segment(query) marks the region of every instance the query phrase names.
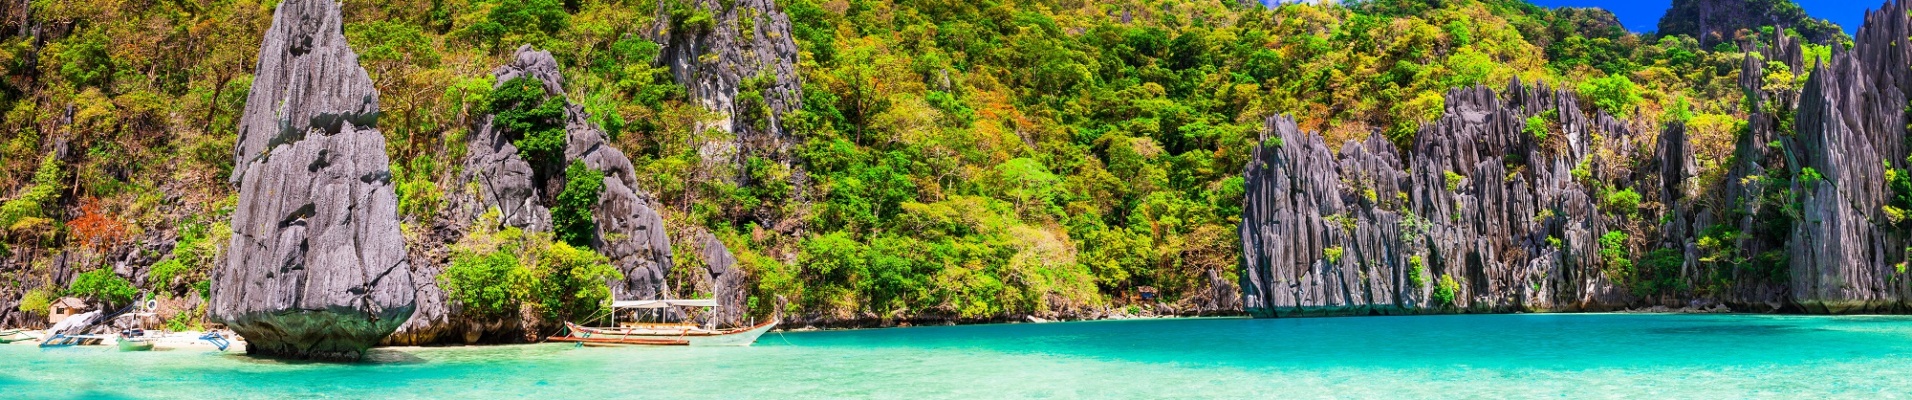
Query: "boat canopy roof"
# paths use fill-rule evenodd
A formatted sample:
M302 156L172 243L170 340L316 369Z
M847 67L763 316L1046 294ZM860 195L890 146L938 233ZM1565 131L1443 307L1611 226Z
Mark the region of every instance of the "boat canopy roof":
M718 303L713 299L663 299L655 300L615 301L611 307L621 309L629 308L648 309L662 308L674 306L681 307L717 307Z

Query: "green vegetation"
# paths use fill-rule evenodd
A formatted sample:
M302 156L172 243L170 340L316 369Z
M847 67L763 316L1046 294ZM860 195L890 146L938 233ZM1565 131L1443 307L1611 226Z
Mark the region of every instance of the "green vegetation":
M1540 115L1534 115L1525 119L1523 132L1531 137L1538 142L1543 142L1548 138L1549 134L1548 121Z
M1408 279L1411 286L1418 290L1425 287L1427 280L1423 258L1419 255L1414 255L1409 258L1409 264Z
M1626 233L1618 231L1609 231L1601 236L1598 241L1599 247L1598 253L1605 263L1609 278L1616 283L1624 283L1633 272L1633 261L1628 257L1629 251L1627 245L1629 237Z
M582 106L631 160L636 187L652 195L670 230L708 229L738 256L760 313L781 295L791 311L841 316L996 315L1113 307L1138 286L1155 286L1171 304L1203 292L1208 270L1232 280L1239 274L1242 176L1266 116L1292 115L1303 130L1322 133L1331 147L1378 132L1404 148L1447 108L1442 94L1456 88L1519 81L1580 90L1584 105L1629 118L1636 127L1688 120L1703 178L1723 175L1734 141L1753 113L1737 83L1746 56L1717 37L1632 35L1593 12L1499 0L1387 1L1277 5L1190 1L1094 7L1039 1L980 2L787 0L776 3L791 21L802 107L778 117L791 148L718 158L702 145L740 142L737 135L708 127L719 118L674 81L652 29L709 33L729 14L681 1L344 0L344 33L380 92L381 120L407 235L425 235L449 199L467 189L441 183L460 175L469 131L489 113L544 178L563 176L563 188L549 202L563 253L531 238L507 252L536 280L546 253L570 256L597 238L590 213L604 178L563 163L564 107ZM252 0L201 2L32 1L18 23L62 27L36 36L0 35L0 197L1 254L30 260L99 250L98 240L68 226L85 198L130 238L178 235L186 250L158 256L142 288L177 296L207 292L209 266L230 228L216 224L236 199L229 183L238 115L245 105L261 40L276 2ZM450 253L472 306L498 312L519 305L575 314L591 311L585 304L550 304L517 279L493 279L507 264L497 248L455 249ZM494 82L489 73L523 43L553 52L564 74L565 93L551 93L531 78ZM735 106L746 128L765 128L775 76L744 71ZM1631 161L1598 150L1571 173L1587 185L1618 176ZM1800 23L1791 30L1730 32L1732 41L1767 43L1781 35L1817 35L1821 27ZM1761 239L1793 223L1777 199L1761 209ZM1526 124L1525 134L1544 142L1557 133L1555 114ZM1747 261L1762 274L1783 271L1783 253ZM1794 85L1795 72L1768 67L1773 85ZM1369 202L1406 201L1399 193L1362 192ZM1442 171L1447 189L1459 192L1463 171ZM1111 19L1108 7L1162 10ZM1779 131L1790 132L1790 112L1773 109ZM1806 45L1812 63L1830 53L1830 46ZM31 278L59 285L50 269L35 269ZM1819 180L1817 172L1799 171L1802 183ZM443 246L436 240L410 240L413 246ZM1790 2L1760 1L1781 12Z
M1433 293L1434 304L1441 306L1457 306L1457 297L1460 290L1460 285L1451 275L1445 274L1440 276L1440 279Z
M610 289L605 282L623 280L624 276L609 264L609 260L587 248L576 247L560 242L554 242L538 251L536 262L531 265L531 274L534 279L531 284L530 298L536 300L536 309L549 321L597 322L609 317L609 307L612 299Z
M1604 203L1610 211L1630 216L1638 214L1638 208L1642 200L1642 196L1631 188L1621 190L1608 192L1604 198Z
M22 312L30 313L34 315L44 315L49 312L51 306L54 301L58 300L59 294L45 287L41 287L26 292L23 297L17 308Z
M573 246L589 248L597 237L597 227L592 210L597 204L604 186L604 176L602 172L585 166L581 161L573 161L565 171L566 181L565 186L558 196L557 205L551 209L554 228L558 240Z
M1339 264L1341 259L1344 254L1344 249L1339 246L1331 246L1323 249L1323 257L1329 264Z
M541 81L529 76L516 78L506 82L491 92L486 101L484 112L494 114L492 124L518 136L512 143L533 165L547 165L562 161L565 144L564 117L564 100L560 98L549 98Z
M1802 167L1797 178L1800 183L1810 188L1815 186L1826 178L1812 167Z
M75 277L68 291L69 295L94 299L108 304L121 305L130 304L137 291L128 280L115 274L109 269L98 269L82 273Z
M480 254L464 253L456 255L438 278L447 295L448 299L460 305L462 314L479 319L511 317L516 315L525 300L530 297L531 278L530 271L521 265L518 257L508 252L498 251Z
M1637 85L1626 76L1617 73L1603 77L1597 78L1581 83L1578 88L1578 92L1589 99L1599 109L1617 117L1630 117L1633 113L1633 109L1644 100Z

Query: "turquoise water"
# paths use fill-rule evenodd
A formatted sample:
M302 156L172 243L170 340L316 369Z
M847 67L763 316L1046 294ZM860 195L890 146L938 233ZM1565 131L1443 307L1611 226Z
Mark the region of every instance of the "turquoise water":
M556 344L457 348L380 349L362 364L291 363L207 352L119 353L104 349L40 350L33 346L0 345L0 398L521 398L550 396L672 398L1271 398L1275 397L1444 398L1468 397L1515 398L1903 398L1912 392L1912 318L1721 315L1640 315L1600 314L1383 317L1260 320L1196 319L936 327L772 334L750 348L585 348Z

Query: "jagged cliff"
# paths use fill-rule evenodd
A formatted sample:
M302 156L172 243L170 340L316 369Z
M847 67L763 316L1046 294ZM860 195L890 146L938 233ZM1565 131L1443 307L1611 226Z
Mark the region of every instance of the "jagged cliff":
M608 258L625 279L610 284L614 298L622 300L656 299L673 292L664 279L674 266L672 247L663 218L650 194L638 187L630 159L610 144L607 134L590 120L581 105L565 103L563 114L565 141L562 164L576 162L604 174L604 187L592 211L597 230L590 247ZM437 236L449 242L472 230L471 224L483 222L480 216L493 209L500 213L498 223L531 231L552 231L552 211L548 204L563 188L565 176L540 172L512 142L524 135L493 124L494 115L480 121L469 141L458 192L449 197L450 209L436 222ZM458 315L435 280L443 268L444 259L431 259L413 274L419 283L420 311L389 342L399 344L425 344L452 341L510 341L523 336L524 326L514 321L471 321ZM719 241L705 233L693 240L706 267L697 272L713 283L708 293L715 293L723 306L716 312L719 322L742 321L742 273L731 266L735 261ZM493 71L499 86L519 77L529 77L542 84L545 94L561 101L565 93L558 63L550 53L523 46L516 51L512 62Z
M1749 118L1722 177L1699 177L1686 125L1671 120L1655 135L1642 134L1604 113L1586 114L1570 93L1516 83L1497 94L1481 86L1448 92L1444 116L1422 128L1405 154L1379 137L1345 144L1336 155L1318 135L1301 133L1287 118L1271 118L1246 173L1247 190L1241 232L1244 243L1244 307L1262 316L1445 312L1575 311L1664 306L1728 306L1737 311L1791 311L1821 313L1900 312L1908 309L1906 210L1912 197L1907 170L1907 97L1912 91L1912 22L1902 1L1870 14L1851 51L1837 45L1823 63L1803 59L1800 44L1787 37L1753 45L1739 74ZM1764 83L1769 62L1797 71L1811 69L1804 82ZM1522 119L1538 116L1547 121L1544 138L1524 129Z
M342 34L339 4L329 0L290 0L279 5L259 53L259 64L242 120L232 180L239 184L239 202L232 218L233 238L225 262L213 271L209 318L223 323L248 340L248 352L306 358L357 358L413 314L414 298L404 239L400 233L384 137L375 127L378 113L377 93Z
M1800 95L1795 116L1796 132L1789 140L1798 171L1816 172L1794 180L1792 190L1798 194L1801 217L1786 249L1791 261L1792 301L1815 313L1880 312L1906 310L1912 284L1903 278L1908 240L1904 216L1895 214L1894 196L1903 196L1888 185L1888 169L1902 174L1907 165L1907 95L1912 92L1912 48L1907 40L1911 20L1902 1L1869 13L1851 52L1836 47L1830 61L1816 64Z
M784 128L785 115L802 108L803 89L798 70L798 48L793 39L790 18L771 0L698 0L678 2L660 2L652 39L664 45L658 61L669 68L676 82L688 89L690 99L716 115L711 119L701 121L697 129L704 133L696 143L703 168L713 179L741 186L764 185L755 181L747 166L752 158L763 159L791 172L788 181L801 201L809 181L794 152L802 139ZM749 217L779 231L792 232L802 222L771 206L751 211Z
M1439 278L1450 277L1458 284L1452 306L1489 311L1614 309L1631 299L1606 277L1586 267L1595 264L1595 239L1606 228L1586 185L1573 179L1571 172L1587 155L1593 134L1619 139L1632 136L1624 126L1604 115L1585 116L1569 93L1513 83L1502 98L1486 87L1457 89L1447 94L1447 114L1421 130L1408 156L1380 136L1343 145L1336 156L1318 134L1304 134L1286 117L1269 118L1264 139L1248 169L1242 228L1244 244L1243 305L1249 312L1267 316L1420 313L1443 307L1432 299ZM1524 119L1552 111L1560 132L1541 141L1521 131Z
M565 103L563 115L565 142L562 165L575 161L604 174L604 187L592 212L598 229L590 247L607 257L625 278L610 285L614 298L628 300L656 298L670 291L663 279L672 266L671 248L660 213L651 207L653 200L638 188L629 158L608 143L608 136L593 123L580 105ZM451 209L438 222L439 236L453 241L471 229L470 224L481 223L479 216L490 210L498 210L501 224L538 232L553 230L550 203L563 188L564 176L540 172L512 142L524 135L493 124L494 115L485 117L469 139L459 191L450 197ZM419 286L424 307L391 341L400 344L426 344L466 337L505 340L522 337L522 326L512 321L467 321L457 316L435 280L443 268L443 260L433 260L430 267L419 269L415 278L426 284ZM498 85L526 76L542 84L545 94L561 99L565 93L557 62L549 52L535 50L527 45L516 50L512 62L492 72Z

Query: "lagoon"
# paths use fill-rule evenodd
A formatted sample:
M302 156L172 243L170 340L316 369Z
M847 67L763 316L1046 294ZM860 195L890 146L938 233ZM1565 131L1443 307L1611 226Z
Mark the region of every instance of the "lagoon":
M903 328L766 334L756 346L745 348L580 348L570 344L378 349L359 364L285 362L235 354L177 351L125 353L89 348L43 351L31 345L0 345L0 392L7 398L526 398L531 397L752 398L1249 398L1294 397L1380 398L1533 397L1578 398L1906 397L1912 390L1912 317L1630 314L1530 314L1288 319L1176 319Z

